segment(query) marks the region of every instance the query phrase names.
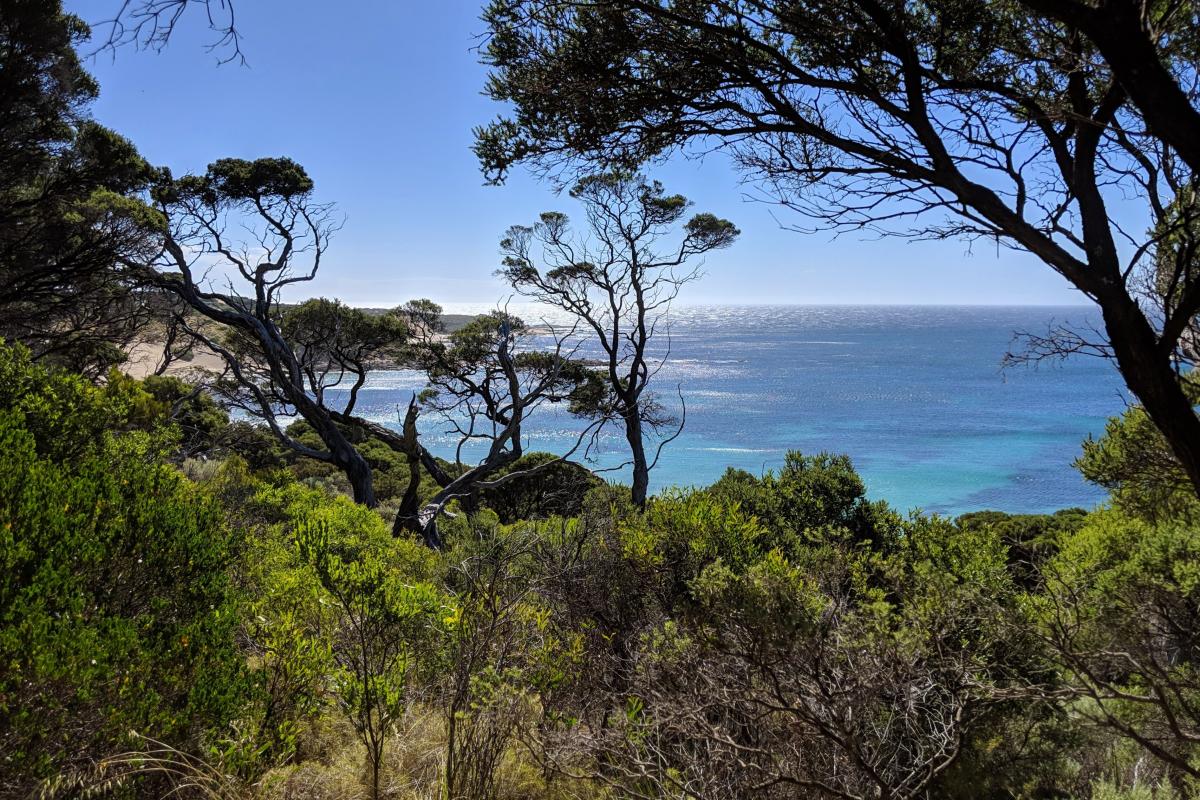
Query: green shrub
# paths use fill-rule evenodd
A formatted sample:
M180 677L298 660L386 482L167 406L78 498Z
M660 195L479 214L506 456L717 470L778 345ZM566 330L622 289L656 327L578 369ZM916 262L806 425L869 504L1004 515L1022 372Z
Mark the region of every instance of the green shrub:
M77 377L47 372L30 364L23 350L0 347L0 591L0 752L0 795L29 788L35 780L123 748L128 732L136 731L182 748L194 748L238 714L248 685L234 638L237 622L227 569L239 546L238 531L224 526L216 504L161 459L171 442L147 432L125 432L154 401L132 382L113 382L99 389Z
M502 522L509 524L524 520L539 519L554 516L576 516L581 513L587 493L604 482L583 466L571 462L557 461L555 454L536 452L526 454L503 470L496 477L542 467L528 476L514 479L498 488L481 492L481 502L496 512Z
M790 451L779 474L768 472L762 478L732 467L706 491L728 503L737 503L745 513L757 517L770 533L772 544L790 552L807 542L831 540L867 541L881 547L896 536L900 518L883 503L872 503L865 498L865 486L847 456L822 453L815 456L806 456L797 451Z

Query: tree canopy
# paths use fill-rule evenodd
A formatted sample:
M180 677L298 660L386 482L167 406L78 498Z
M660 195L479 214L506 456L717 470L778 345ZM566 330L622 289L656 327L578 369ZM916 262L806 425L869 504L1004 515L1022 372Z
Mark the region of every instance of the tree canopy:
M1178 377L1178 363L1186 357L1185 334L1200 308L1200 286L1183 271L1172 304L1149 311L1140 302L1154 282L1155 255L1168 230L1183 223L1167 210L1193 178L1185 158L1132 99L1128 84L1165 77L1184 91L1196 82L1192 4L1146 5L1130 43L1149 37L1157 73L1112 67L1083 29L1033 10L1048 5L937 0L913 3L842 0L694 3L627 0L582 4L537 0L494 0L484 14L489 30L482 56L491 69L486 93L512 110L476 132L476 151L486 175L498 182L519 162L545 173L636 166L681 150L727 152L766 193L819 227L938 239L982 239L1033 253L1101 308L1106 329L1102 342L1076 331L1043 339L1053 353L1088 350L1111 357L1155 424L1161 429L1192 483L1200 490L1200 422ZM1124 206L1144 220L1145 235L1124 228L1113 211ZM1069 3L1060 13L1089 15L1097 32L1114 26L1080 3Z

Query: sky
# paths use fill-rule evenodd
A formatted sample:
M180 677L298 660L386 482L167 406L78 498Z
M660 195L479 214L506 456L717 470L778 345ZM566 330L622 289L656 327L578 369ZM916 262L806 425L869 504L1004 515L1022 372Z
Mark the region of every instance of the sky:
M493 273L499 264L498 241L509 225L530 223L544 210L575 211L574 201L519 170L501 187L486 186L471 148L473 127L487 122L505 110L482 94L486 73L474 49L484 28L479 18L481 0L360 0L336 4L323 0L234 0L247 65L223 64L206 47L214 38L197 12L184 19L170 45L160 52L124 48L88 61L102 88L93 116L133 140L147 159L178 174L203 171L208 163L222 157L289 156L304 165L315 182L317 200L335 202L347 220L328 252L319 277L299 294L339 297L352 305L386 307L424 296L451 309L497 303L507 294ZM1030 256L979 244L867 239L856 235L802 234L786 228L804 220L758 199L720 155L699 161L680 157L652 169L651 176L695 202L695 211L711 211L736 223L743 234L732 248L707 255L702 280L690 286L680 301L695 304L1079 304L1087 301L1047 267ZM94 25L111 16L121 0L66 0L66 8Z

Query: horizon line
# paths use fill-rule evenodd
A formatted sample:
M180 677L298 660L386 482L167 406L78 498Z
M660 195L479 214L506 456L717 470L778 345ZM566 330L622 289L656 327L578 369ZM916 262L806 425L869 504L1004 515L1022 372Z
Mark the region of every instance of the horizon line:
M795 303L752 301L734 301L730 302L698 302L674 303L674 308L730 307L797 308L876 307L967 308L1078 308L1082 309L1095 308L1095 303L1008 302L1004 303L960 302L851 302L847 301ZM439 304L445 308L449 306L466 306L497 307L502 304L483 301L447 301ZM374 309L398 307L407 301L390 305L384 305L342 301L353 307ZM536 301L521 301L512 304L534 306L545 305Z

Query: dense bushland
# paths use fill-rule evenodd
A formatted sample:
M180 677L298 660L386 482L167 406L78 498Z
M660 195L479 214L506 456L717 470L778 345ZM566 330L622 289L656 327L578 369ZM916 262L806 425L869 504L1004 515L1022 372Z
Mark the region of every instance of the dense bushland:
M438 306L419 300L378 315L321 297L285 306L279 293L313 278L337 223L302 166L288 158L216 159L203 175L177 176L144 163L131 144L86 116L97 90L75 50L88 29L51 0L0 0L0 334L0 526L0 795L7 797L400 798L879 798L1185 798L1200 794L1200 432L1195 413L1196 270L1195 137L1147 104L1142 83L1194 78L1194 13L1175 3L1146 5L1123 33L1176 70L1145 71L1088 5L1025 3L605 3L600 11L522 0L496 0L487 7L490 95L513 103L513 117L477 131L477 153L496 180L518 162L593 168L574 183L590 235L552 211L504 236L504 276L516 290L568 312L572 328L546 333L499 309L446 332ZM1112 356L1142 401L1084 445L1078 469L1111 493L1102 507L1020 517L987 510L952 519L901 511L872 500L844 455L791 453L775 473L728 472L709 488L647 495L649 471L684 423L655 392L651 341L700 254L733 243L737 228L706 213L683 220L690 202L637 173L644 163L701 135L735 142L750 173L834 228L869 226L881 200L913 202L901 218L952 209L964 219L918 234L983 236L1031 250L1101 305L1106 341L1063 330L1032 341L1030 358L1085 350ZM562 455L524 452L523 423L542 406L557 403L587 421L578 451L606 424L624 430L634 481L612 485ZM355 415L356 396L378 358L420 369L428 385L391 428ZM1101 188L1133 180L1153 211L1149 240L1121 264ZM160 374L137 381L113 369L146 336L163 347L162 369L204 347L225 369L196 385ZM163 45L190 0L121 3L113 36ZM419 413L435 414L487 454L476 463L435 459L420 442ZM235 48L232 4L199 2ZM247 289L228 287L197 254L221 258ZM599 342L604 359L578 358L578 331ZM1026 133L1046 140L1025 158Z
M524 487L445 520L443 552L393 532L385 514L350 501L347 487L281 451L269 458L224 411L168 380L133 381L114 372L103 385L35 365L19 346L0 349L4 557L0 613L5 795L72 796L87 787L121 796L161 797L172 786L229 797L751 797L1187 797L1197 770L1197 603L1195 504L1183 482L1168 514L1143 515L1141 483L1122 484L1109 506L1039 517L980 512L954 520L901 513L864 497L864 486L845 457L791 454L779 472L756 476L732 470L709 488L656 496L640 511L626 492L567 469L533 474ZM1088 448L1081 465L1111 471L1131 441L1147 434L1135 408ZM403 485L405 465L381 457L376 466Z

